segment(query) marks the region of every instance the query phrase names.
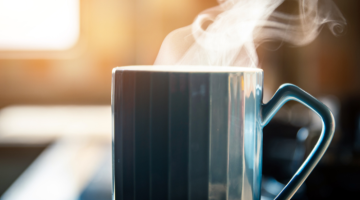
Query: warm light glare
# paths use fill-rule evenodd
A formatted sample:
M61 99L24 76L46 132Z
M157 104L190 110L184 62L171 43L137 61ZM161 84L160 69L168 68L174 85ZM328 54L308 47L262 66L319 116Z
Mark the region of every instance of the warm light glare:
M66 136L92 136L105 137L105 139L110 139L111 127L111 111L110 106L11 106L0 110L0 141L2 142L6 141L25 142L48 140L54 139Z
M79 0L0 0L0 50L64 50L70 48L76 43L79 36Z

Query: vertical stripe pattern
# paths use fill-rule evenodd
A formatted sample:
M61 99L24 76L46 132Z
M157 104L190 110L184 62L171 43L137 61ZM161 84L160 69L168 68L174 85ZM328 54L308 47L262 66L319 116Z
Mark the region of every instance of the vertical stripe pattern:
M170 74L169 96L170 98L169 112L170 118L169 126L170 124L169 145L169 199L180 200L187 199L188 189L188 175L189 171L188 167L189 151L189 79L189 74L183 73Z
M122 71L121 67L113 72L112 100L113 130L113 200L241 200L260 199L262 134L259 111L262 97L262 72L202 73L169 72L131 71Z
M209 166L209 200L225 200L227 192L227 173L228 137L227 138L228 127L228 74L211 74L210 87L210 100L211 98L210 107L210 127Z
M150 111L150 82L151 78L149 73L140 72L136 74L135 103L135 143L135 200L150 200L150 117L149 119Z
M163 200L168 199L168 190L169 182L168 184L169 176L168 178L169 162L169 93L169 73L151 73L151 100L150 129L150 142L151 147L150 151L151 167L150 194L151 194L150 198L153 200Z
M190 119L189 123L190 127L189 154L189 193L188 200L204 200L208 199L208 183L209 139L209 78L209 74L195 73L190 75Z

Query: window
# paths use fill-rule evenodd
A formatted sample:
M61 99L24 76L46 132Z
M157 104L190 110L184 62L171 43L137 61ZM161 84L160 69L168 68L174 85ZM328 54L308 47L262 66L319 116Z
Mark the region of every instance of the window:
M18 50L22 51L35 50L47 51L48 50L65 50L70 48L77 42L79 35L79 0L0 0L0 51L7 51Z

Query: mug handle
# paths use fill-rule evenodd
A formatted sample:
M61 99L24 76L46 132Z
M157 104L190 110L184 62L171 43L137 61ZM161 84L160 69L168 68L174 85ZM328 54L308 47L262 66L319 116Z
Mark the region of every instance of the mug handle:
M288 183L283 189L275 198L277 200L281 200L290 199L295 193L305 180L319 161L325 152L329 145L333 137L335 129L335 121L333 115L330 111L325 105L309 94L303 90L296 86L291 84L283 84L268 103L262 105L261 113L262 115L262 127L266 126L275 114L286 102L290 100L294 100L301 103L306 106L319 115L322 121L323 126L321 134L318 141L313 149L304 162L295 174Z

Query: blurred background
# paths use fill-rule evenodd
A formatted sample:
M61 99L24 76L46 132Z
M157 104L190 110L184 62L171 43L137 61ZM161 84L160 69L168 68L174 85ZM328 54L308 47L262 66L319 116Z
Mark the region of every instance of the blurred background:
M111 69L117 66L153 64L165 36L173 30L191 24L198 13L217 4L216 0L71 0L0 0L0 200L45 199L77 199L82 200L111 199ZM296 84L329 106L336 118L336 134L326 154L293 199L342 199L358 197L360 186L360 14L360 0L334 0L348 22L345 33L338 37L333 36L326 27L312 44L299 48L279 43L263 44L258 51L261 66L264 70L264 101L269 100L278 87L285 82ZM315 144L322 128L320 119L305 107L295 103L287 103L264 130L264 150L262 199L273 199L291 177ZM284 4L284 9L292 10Z

